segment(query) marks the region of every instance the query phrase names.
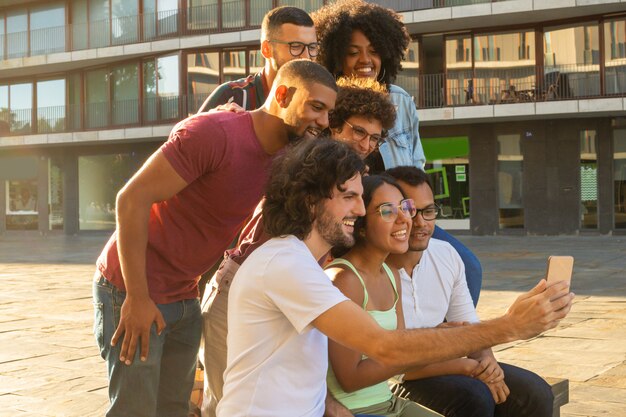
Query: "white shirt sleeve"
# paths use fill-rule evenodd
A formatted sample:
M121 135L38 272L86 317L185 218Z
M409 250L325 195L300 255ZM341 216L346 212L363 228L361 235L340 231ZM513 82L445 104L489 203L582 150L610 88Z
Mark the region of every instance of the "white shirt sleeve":
M298 333L304 332L313 320L332 307L348 299L333 285L328 277L317 263L305 262L297 262L299 258L291 255L290 259L275 259L270 262L272 272L265 275L264 289L266 297L270 299L292 324Z

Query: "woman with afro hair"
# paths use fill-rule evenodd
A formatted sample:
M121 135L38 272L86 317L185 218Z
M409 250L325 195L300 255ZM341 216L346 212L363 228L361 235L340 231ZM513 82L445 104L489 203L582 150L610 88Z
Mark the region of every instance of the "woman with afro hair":
M423 170L425 158L418 131L418 116L416 107L410 95L399 86L392 84L401 68L401 64L410 41L410 37L398 14L392 10L360 0L341 0L323 7L312 14L320 46L317 62L326 67L335 77L350 76L375 79L387 86L390 98L397 111L395 125L388 131L386 143L368 157L367 161L372 173L398 166L415 166ZM482 269L479 261L473 253L459 241L437 225L433 237L450 243L457 251L464 262L468 286L475 306L478 301L482 280Z
M404 25L395 11L359 0L339 1L323 7L311 15L315 23L320 49L317 61L337 77L344 76L372 78L387 86L391 100L397 110L396 124L389 130L387 143L379 148L385 168L406 165L416 166L423 169L425 158L418 131L418 117L416 108L411 96L399 86L392 84L401 68L401 63L410 41L410 37Z

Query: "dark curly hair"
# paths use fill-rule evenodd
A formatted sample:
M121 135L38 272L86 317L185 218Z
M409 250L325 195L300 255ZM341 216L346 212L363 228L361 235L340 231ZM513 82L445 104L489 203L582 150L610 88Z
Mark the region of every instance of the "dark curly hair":
M410 41L410 35L396 12L378 5L367 3L361 0L341 0L334 3L328 4L312 14L316 29L320 50L317 61L323 65L336 77L342 75L342 67L347 51L347 47L350 43L352 32L358 29L366 36L380 56L382 77L378 80L385 84L392 84L401 68L401 62L404 58Z
M315 219L313 207L323 200L331 198L333 191L337 188L343 192L342 185L358 173L363 175L365 171L364 161L348 146L330 138L303 139L288 150L274 162L265 195L265 200L262 213L266 232L273 237L288 235L293 235L303 240L311 231Z
M396 111L394 106L389 99L388 93L386 88L375 80L370 78L358 77L342 77L337 80L337 85L339 89L336 100L334 110L329 113L329 128L341 128L346 120L354 115L363 116L369 119L374 119L380 121L384 129L387 130L394 126L396 115Z
M369 206L376 190L385 184L388 184L398 189L404 199L406 196L396 179L388 175L383 174L381 175L370 175L362 178L363 190L363 200L366 211L368 211ZM366 225L366 216L362 216L357 219L354 226L353 234L356 244L362 243L364 240L364 232ZM331 249L331 253L333 257L340 257L344 255L348 252L350 248L337 246Z

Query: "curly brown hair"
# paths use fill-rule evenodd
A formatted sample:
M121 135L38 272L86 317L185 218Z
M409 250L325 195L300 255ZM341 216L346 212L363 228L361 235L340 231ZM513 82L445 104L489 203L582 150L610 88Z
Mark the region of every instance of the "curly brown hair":
M302 240L311 232L315 217L313 208L323 200L331 198L335 188L344 191L342 185L358 173L363 175L365 171L365 163L350 147L343 143L327 138L303 139L275 160L266 190L264 204L262 210L265 230L272 237L294 235Z
M326 5L311 15L315 23L320 50L317 61L323 65L336 77L342 75L342 67L352 35L353 30L360 30L369 40L381 59L381 74L379 81L385 84L392 84L401 68L401 62L404 58L410 41L410 35L396 12L378 5L367 3L361 0L342 0Z
M396 111L394 106L389 99L388 92L384 85L371 78L359 77L342 77L337 80L337 85L339 89L337 96L334 110L329 114L329 128L341 128L344 122L353 115L363 116L369 119L374 119L381 122L383 129L387 130L394 126L396 115Z

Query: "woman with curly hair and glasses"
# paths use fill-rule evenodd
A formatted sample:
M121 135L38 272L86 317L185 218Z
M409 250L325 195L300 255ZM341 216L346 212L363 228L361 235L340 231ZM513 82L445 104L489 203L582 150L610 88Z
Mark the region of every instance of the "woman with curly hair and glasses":
M342 77L336 81L339 88L334 110L329 113L329 121L330 137L348 143L361 157L365 158L386 143L387 131L393 127L396 117L396 109L390 101L386 87L372 78L348 77Z
M388 169L398 166L414 166L424 169L425 158L418 131L418 117L415 104L407 92L392 83L401 69L401 63L410 41L410 37L398 14L392 10L360 0L339 0L320 9L312 15L315 25L320 46L317 62L323 65L336 77L351 76L374 79L386 85L391 101L396 108L397 114L394 126L388 131L386 143L380 147L380 153L372 153L367 161L372 173ZM450 243L457 251L461 257L465 266L467 281L474 304L477 304L482 281L482 269L479 261L473 253L458 240L437 226L433 237Z

